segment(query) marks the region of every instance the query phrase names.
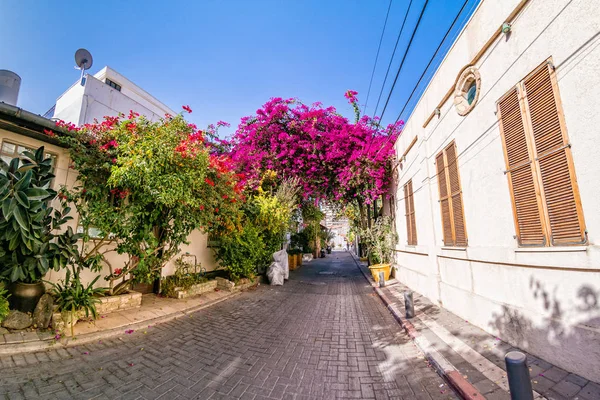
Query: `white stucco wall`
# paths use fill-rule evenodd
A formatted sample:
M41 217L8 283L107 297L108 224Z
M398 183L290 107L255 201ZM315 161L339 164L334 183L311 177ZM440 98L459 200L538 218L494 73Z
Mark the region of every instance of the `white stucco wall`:
M397 275L407 285L482 328L563 368L600 382L600 219L597 200L600 194L597 129L600 124L600 15L597 11L598 2L582 0L530 0L514 20L510 36L501 35L475 64L481 75L481 88L478 102L473 111L464 117L457 114L451 98L441 106L440 114L423 129L423 125L460 73L518 4L519 0L484 0L442 63L419 102L396 145L397 154L401 156L416 135L419 139L402 164L395 193L398 236ZM516 240L511 203L497 118L495 114L497 100L550 56L555 66L581 197L589 241L588 246L527 249L519 248ZM435 157L453 139L457 145L467 233L470 245L462 249L443 247ZM411 178L413 182L417 226L418 246L408 246L404 212L403 186Z
M94 75L87 75L84 87L80 85L79 81L72 86L62 95L57 99L54 117L78 125L82 125L86 123L93 123L95 119L102 121L104 116L115 116L120 112L128 115L130 110L137 112L151 120L155 121L167 114L175 115L175 112L145 91L111 68L106 67ZM122 86L120 91L113 88L105 83L106 78Z

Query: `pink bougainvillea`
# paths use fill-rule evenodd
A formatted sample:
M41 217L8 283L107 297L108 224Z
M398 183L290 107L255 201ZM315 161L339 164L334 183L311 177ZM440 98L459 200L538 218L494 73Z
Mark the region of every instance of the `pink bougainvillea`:
M332 201L351 200L358 197L368 203L387 192L391 177L391 167L394 156L394 144L402 129L403 121L382 127L377 120L366 116L360 117L357 102L357 92L349 90L344 94L356 112L356 120L352 122L342 116L332 107L323 107L318 103L308 106L294 99L273 98L256 111L255 115L243 118L231 142L231 157L238 172L243 172L249 184L257 183L263 171L274 170L281 178L294 176L300 179L305 198L324 199Z

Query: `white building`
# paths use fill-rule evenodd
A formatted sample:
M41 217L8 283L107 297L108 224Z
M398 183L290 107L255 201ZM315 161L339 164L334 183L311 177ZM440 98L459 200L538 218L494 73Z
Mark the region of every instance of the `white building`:
M594 381L600 381L600 171L598 135L600 120L600 17L597 0L483 0L435 73L395 145L401 163L393 192L398 236L395 276L405 284L473 324L543 359Z
M86 76L84 85L80 85L80 80L75 83L57 99L55 106L45 116L73 123L78 126L88 123L93 123L95 118L101 122L104 116L116 116L119 112L127 115L130 109L154 121L168 114L175 115L174 111L138 86L111 68L107 66L95 74Z

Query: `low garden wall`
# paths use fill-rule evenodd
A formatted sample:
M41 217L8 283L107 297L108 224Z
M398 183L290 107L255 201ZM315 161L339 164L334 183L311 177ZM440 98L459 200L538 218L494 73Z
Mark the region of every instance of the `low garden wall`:
M173 297L178 299L182 299L202 294L208 292L214 291L217 287L217 280L209 280L209 281L197 284L194 285L187 289L179 288L175 288Z
M113 296L108 296L100 298L100 302L96 306L96 310L98 314L106 314L112 312L119 311L132 308L140 307L142 300L142 294L134 291L130 291L124 294Z

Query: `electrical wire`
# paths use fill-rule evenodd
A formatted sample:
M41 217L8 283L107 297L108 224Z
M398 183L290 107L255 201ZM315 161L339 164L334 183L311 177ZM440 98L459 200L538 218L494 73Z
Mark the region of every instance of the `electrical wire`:
M469 0L465 0L461 8L439 44L435 52L429 61L418 81L414 87L409 97L405 103L397 118L395 122L399 121L402 114L405 110L420 84L426 73L429 68L446 40L448 36L454 27L459 18L467 4Z
M382 119L385 112L394 89L403 66L413 41L425 11L429 0L426 0L413 31L410 39L405 51L399 67L395 78L389 93L384 107L381 115L380 120Z
M377 109L378 109L382 94L384 90L387 79L397 48L400 39L403 32L406 21L412 5L412 0L410 0L409 5L405 14L403 20L400 30L398 34L394 49L391 56L386 73L381 89L376 106L375 111L373 114L375 116L377 113Z
M390 11L392 3L393 0L390 0L385 19L380 39L376 55L373 69L372 74L370 80L369 86L366 99L365 104L363 108L363 115L365 111L368 103L370 93L375 72L382 43Z

